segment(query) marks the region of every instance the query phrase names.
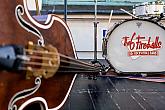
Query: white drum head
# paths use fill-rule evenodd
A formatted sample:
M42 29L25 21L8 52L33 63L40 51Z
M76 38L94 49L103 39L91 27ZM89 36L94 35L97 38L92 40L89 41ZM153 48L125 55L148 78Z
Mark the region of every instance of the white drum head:
M165 29L159 25L150 21L146 20L135 19L133 20L126 21L119 25L114 28L111 32L107 39L108 39L107 46L107 58L108 60L114 68L116 70L122 72L161 72L165 71L165 45L164 47L165 41Z

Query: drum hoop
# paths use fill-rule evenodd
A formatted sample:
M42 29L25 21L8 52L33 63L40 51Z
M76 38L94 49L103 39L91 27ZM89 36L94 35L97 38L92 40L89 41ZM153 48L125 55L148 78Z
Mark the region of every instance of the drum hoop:
M138 5L135 5L135 7L147 6L154 5L163 5L164 7L164 4L142 4Z
M117 24L109 31L108 32L106 35L106 39L108 43L108 38L109 40L110 36L115 29L122 24L129 21L137 20L146 21L156 24L156 25L161 27L161 28L165 30L165 27L159 24L159 23L149 19L144 19L137 18L133 19L129 19L125 20L120 23ZM108 35L109 35L109 36L108 37Z
M112 64L107 58L106 56L105 59L109 66L110 67L109 70L112 69L117 73L119 74L124 72L120 71L112 65Z
M148 4L142 4L138 5L135 5L135 7L147 6L146 5Z

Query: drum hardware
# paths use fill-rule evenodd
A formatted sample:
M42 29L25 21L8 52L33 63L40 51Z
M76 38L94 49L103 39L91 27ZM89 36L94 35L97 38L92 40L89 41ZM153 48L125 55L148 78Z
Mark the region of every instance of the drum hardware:
M103 38L102 49L103 54L102 55L104 59L105 57L105 60L108 65L108 67L105 67L104 65L104 71L107 72L110 70L111 71L115 71L115 70L111 64L106 57L107 55L107 47L106 49L107 45L107 41L108 43L107 38L108 34L105 35L107 36ZM107 33L109 33L110 30L109 29ZM119 73L119 72L120 71L116 72Z
M134 18L138 18L138 17L125 10L121 8L120 10L133 17Z
M137 16L137 17L146 18L154 16L159 16L162 12L163 14L165 10L165 6L163 1L162 0L158 0L154 2L145 2L141 4L136 4L133 8L133 14Z
M163 4L165 3L161 0L155 0L157 1L153 2L154 3L157 5ZM152 2L151 1L151 3L152 3Z
M92 60L94 61L91 61L91 63L101 67L101 70L99 74L89 74L88 77L89 80L97 80L97 76L100 75L105 75L107 71L105 70L108 70L107 67L104 67L106 66L99 61L98 60L96 61Z
M107 29L111 28L110 27L111 20L112 20L113 11L112 9L109 17L109 19ZM103 37L104 37L104 36L103 35Z
M162 12L158 18L157 18L156 22L158 22L162 20L163 17L164 19L164 14Z
M106 59L105 60L108 65L108 67L104 65L102 66L104 66L104 70L106 74L109 70L114 71L116 70L113 68L113 67L106 58L107 54L107 47L106 49L107 45L107 38L108 34L105 35L107 36L103 36L102 42L103 40L102 47L102 53L103 51L102 57ZM110 25L113 13L113 10L111 10L111 11L108 24L107 29L107 33L108 33L118 24L115 23L111 28ZM122 22L117 23L119 24Z
M105 60L108 65L109 66L104 68L105 72L108 72L110 70L111 71L115 71L115 70L109 61L108 62L107 55L107 41L108 43L107 39L109 34L111 30L109 28L108 31L105 37L103 37L102 48L102 52L103 52L102 56ZM112 27L111 28L112 30ZM118 73L118 72L117 71L117 73Z
M104 36L103 34L103 40L102 38L103 44L102 42L102 47L103 55L102 53L103 58L105 58L107 54L107 52L106 48L105 48L107 44L107 40L105 36L106 35L107 36L106 32ZM111 29L110 25L113 13L113 11L112 9L109 17L109 19L107 29L108 32L110 28Z
M164 17L164 13L162 13L158 16L153 16L148 18L148 20L151 20L157 22L161 21ZM146 18L145 17L145 19L146 19Z

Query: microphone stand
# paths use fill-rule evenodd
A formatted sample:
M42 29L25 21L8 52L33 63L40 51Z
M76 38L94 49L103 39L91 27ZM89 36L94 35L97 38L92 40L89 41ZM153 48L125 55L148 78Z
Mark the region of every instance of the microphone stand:
M64 19L66 23L67 21L67 0L64 0Z
M97 26L99 22L97 20L97 0L95 0L95 10L94 23L93 21L94 25L94 60L90 62L93 64L98 64L102 67L102 71L101 69L100 74L103 74L105 70L105 66L100 63L97 58ZM93 76L93 79L97 79L96 76ZM90 78L90 77L89 76L89 78Z
M95 17L94 15L95 19L93 23L94 23L94 62L92 63L97 63L97 26L99 22L97 20L97 0L95 0Z
M97 0L94 0L95 4L95 9L94 22L93 21L94 25L94 60L91 61L92 64L94 64L98 63L97 56L97 25L99 22L97 20ZM88 79L91 79L96 80L97 79L95 75L90 75L89 74Z

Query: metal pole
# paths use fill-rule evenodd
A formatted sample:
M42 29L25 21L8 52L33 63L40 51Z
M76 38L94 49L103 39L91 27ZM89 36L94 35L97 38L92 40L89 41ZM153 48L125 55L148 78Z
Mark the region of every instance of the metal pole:
M64 19L66 23L67 20L67 0L64 0Z
M97 25L99 22L97 20L97 0L95 0L95 15L94 28L94 61L97 61Z
M36 6L36 15L40 15L39 4L38 2L40 1L36 0L35 0Z

